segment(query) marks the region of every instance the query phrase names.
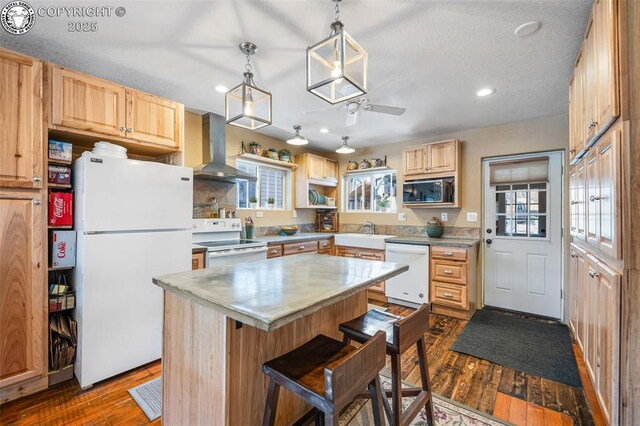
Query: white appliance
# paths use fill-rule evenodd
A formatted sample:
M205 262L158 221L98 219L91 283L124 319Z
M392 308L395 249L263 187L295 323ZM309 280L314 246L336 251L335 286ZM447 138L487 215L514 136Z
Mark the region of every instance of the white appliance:
M400 242L396 243L391 240L386 240L385 261L394 262L409 265L409 270L402 274L386 281L385 293L390 302L412 307L416 308L425 303L429 303L429 246L425 245L404 244Z
M205 261L205 266L209 268L217 266L223 266L246 262L251 262L259 260L263 260L267 258L267 243L261 241L241 239L240 237L242 228L240 219L193 219L193 243L198 246L207 247L207 255Z
M74 162L75 218L77 233L77 265L75 271L76 305L75 318L78 323L78 348L74 371L83 389L99 381L160 358L162 346L163 293L161 289L152 283L152 276L191 270L191 225L193 190L192 169L156 163L100 156L87 152Z

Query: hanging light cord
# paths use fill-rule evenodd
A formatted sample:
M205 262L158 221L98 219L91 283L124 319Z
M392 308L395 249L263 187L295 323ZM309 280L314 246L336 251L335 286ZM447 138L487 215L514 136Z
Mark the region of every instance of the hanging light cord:
M253 78L252 67L251 63L250 62L250 55L246 53L246 59L247 63L245 65L245 72L244 74L245 78L245 82L250 84L255 85Z
M341 0L332 0L335 2L335 6L334 21L330 26L331 30L330 32L330 36L336 33L343 28L343 24L340 20L340 14L339 1Z

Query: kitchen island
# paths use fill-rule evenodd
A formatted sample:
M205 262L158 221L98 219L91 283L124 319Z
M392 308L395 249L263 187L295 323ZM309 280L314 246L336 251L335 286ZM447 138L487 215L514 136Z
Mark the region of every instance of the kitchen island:
M163 394L162 421L164 425L204 424L227 425L259 425L262 420L268 380L262 373L261 366L264 362L287 352L321 333L339 340L338 324L363 314L367 309L366 288L408 270L408 266L393 263L313 254L303 254L248 263L205 269L156 277L152 281L164 289ZM310 407L283 389L280 395L277 424L290 424L304 414Z

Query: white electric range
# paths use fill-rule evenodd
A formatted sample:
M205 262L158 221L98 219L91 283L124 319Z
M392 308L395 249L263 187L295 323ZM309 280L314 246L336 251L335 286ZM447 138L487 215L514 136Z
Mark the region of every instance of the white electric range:
M252 262L258 260L263 260L267 258L267 243L261 241L241 239L241 235L242 227L240 219L193 219L192 243L196 246L207 248L207 254L205 258L205 266L208 268L216 266L223 266L246 262Z

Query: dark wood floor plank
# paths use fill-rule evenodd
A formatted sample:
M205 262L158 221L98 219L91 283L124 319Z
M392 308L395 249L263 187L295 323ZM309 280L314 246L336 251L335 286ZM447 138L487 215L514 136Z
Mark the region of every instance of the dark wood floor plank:
M542 389L541 378L536 376L531 376L531 375L527 377L527 390L526 401L542 406Z
M499 386L498 391L511 396L514 392L515 384L515 379L516 371L511 368L503 366L502 370L502 374Z

